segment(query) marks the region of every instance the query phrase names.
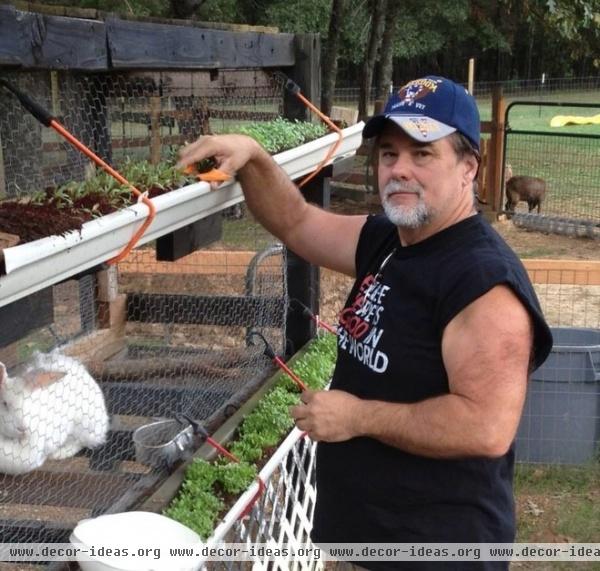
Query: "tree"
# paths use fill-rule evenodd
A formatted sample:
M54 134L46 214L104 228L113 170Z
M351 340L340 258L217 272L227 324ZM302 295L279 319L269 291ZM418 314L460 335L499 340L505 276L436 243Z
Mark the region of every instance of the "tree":
M392 82L394 51L394 45L397 28L397 18L399 14L401 5L400 1L393 1L388 3L388 8L385 21L385 28L383 34L380 53L380 57L378 61L377 74L378 79L376 93L376 99L386 99L388 95L389 87Z
M369 31L366 53L362 65L360 81L359 103L358 110L359 119L363 119L367 117L368 113L368 104L370 91L373 77L374 67L381 41L385 23L387 0L372 0L373 14Z
M333 0L331 10L325 55L323 59L322 72L322 88L321 109L326 115L330 115L333 102L333 98L336 81L341 34L347 0Z
M171 14L176 18L183 18L183 19L192 17L201 6L204 2L204 0L169 0Z

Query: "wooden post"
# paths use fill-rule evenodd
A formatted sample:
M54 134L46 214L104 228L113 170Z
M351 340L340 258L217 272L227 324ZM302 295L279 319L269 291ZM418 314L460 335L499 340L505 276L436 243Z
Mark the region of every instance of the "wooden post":
M469 59L468 68L468 90L471 95L475 94L474 93L474 88L475 66L475 58L471 58Z
M488 170L487 183L489 201L493 211L497 212L501 211L502 190L501 186L502 180L503 149L504 141L504 127L505 101L502 94L502 90L501 86L496 86L493 91L492 98L492 108L491 137L488 149Z
M6 198L6 182L5 173L4 160L2 148L2 140L0 136L0 199Z
M50 71L50 79L51 99L52 113L54 117L59 117L61 114L60 99L60 95L58 75L58 71Z
M161 135L160 131L161 117L161 96L150 96L150 135L151 139L150 150L150 162L153 164L159 164L161 157Z
M374 115L377 115L382 113L384 109L386 101L381 99L377 99L374 103Z
M287 75L298 84L304 97L314 103L320 101L320 38L318 34L295 35L294 42L295 64L293 68L286 70ZM288 299L296 299L316 314L319 310L320 280L319 268L308 263L293 252L288 249L287 264ZM296 352L315 335L315 324L300 313L290 308L286 320L287 347L286 352L290 355ZM325 175L330 176L331 168L326 168L305 186L302 191L307 200L323 206L327 201L326 194L328 187L325 182ZM310 120L311 116L309 109L292 93L286 91L284 98L284 114L287 119Z
M303 95L313 104L318 105L321 93L320 62L320 34L297 34L294 39L295 67L286 70L287 75L299 86ZM284 116L290 120L311 121L311 112L294 94L287 91L284 95Z
M287 270L288 296L290 300L295 299L311 310L316 316L319 312L320 284L320 272L319 267L310 264L292 251L287 250ZM288 309L286 321L287 349L288 356L294 354L316 334L316 324L301 313L296 306ZM324 169L301 190L308 202L310 202L326 208L329 204L329 179L332 167L330 166Z
M488 139L480 139L480 150L481 162L476 181L478 188L478 193L481 200L489 203L489 194L487 185L488 159Z

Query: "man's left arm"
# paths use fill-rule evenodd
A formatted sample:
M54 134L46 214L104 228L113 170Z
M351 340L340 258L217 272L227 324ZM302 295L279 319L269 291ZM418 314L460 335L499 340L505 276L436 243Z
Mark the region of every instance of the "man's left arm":
M442 354L448 376L450 393L411 404L393 403L360 399L343 391L305 392L302 396L303 404L293 408L292 413L299 428L308 431L310 438L321 441L341 441L360 436L368 436L413 454L437 458L451 458L471 456L497 457L506 453L516 433L525 397L533 337L532 322L527 310L508 286L495 287L466 307L449 322L444 331L442 341Z

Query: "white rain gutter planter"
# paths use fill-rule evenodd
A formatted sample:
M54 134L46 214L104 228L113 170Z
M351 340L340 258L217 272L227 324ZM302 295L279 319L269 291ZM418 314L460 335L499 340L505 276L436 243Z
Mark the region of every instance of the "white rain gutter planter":
M0 277L0 307L8 304L102 263L121 252L147 215L147 207L141 203L85 223L80 231L73 231L61 236L52 236L3 250L6 271L6 275ZM243 195L240 185L234 181L224 184L216 191L211 191L208 183L199 182L154 198L156 217L137 245L142 245L242 201ZM331 133L323 137L276 155L273 158L293 180L297 179L313 171L325 156L330 147L337 141L338 135ZM343 130L342 143L328 164L340 157L353 153L362 144L362 122Z

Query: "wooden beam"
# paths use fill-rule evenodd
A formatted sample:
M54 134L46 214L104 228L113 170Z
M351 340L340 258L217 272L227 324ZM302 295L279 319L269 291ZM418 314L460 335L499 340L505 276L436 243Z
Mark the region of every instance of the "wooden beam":
M221 239L223 230L222 214L218 212L179 229L166 235L159 237L156 242L156 260L173 262L201 248Z
M0 10L0 65L15 65L30 68L85 70L104 70L108 68L105 29L104 22L69 18L20 11L11 6L1 5Z
M290 34L265 34L254 32L246 32L240 33L183 26L129 21L109 17L106 21L107 38L112 67L123 69L147 69L182 68L197 69L275 67L294 65L293 40L294 36Z
M194 69L282 67L294 65L293 34L267 33L244 27L242 31L219 30L216 24L210 28L201 28L182 21L165 23L132 21L100 13L77 11L77 15L107 16L105 21L61 16L63 10L44 10L44 14L18 10L12 5L0 5L0 65L30 68L100 71L116 68L123 69Z
M600 285L600 261L568 260L532 259L524 259L523 263L533 283L540 284L552 284L571 285L594 286Z
M320 100L321 87L320 74L320 34L303 34L296 35L294 40L295 64L293 68L287 71L288 75L300 88L303 95L316 106ZM294 94L286 91L284 99L284 116L291 120L307 121L311 119L311 112Z
M32 331L52 323L54 318L53 309L53 292L51 286L28 296L17 301L0 308L0 347L4 347L24 337Z
M13 6L7 5L0 5L0 65L19 66L27 67L32 66L34 62L31 47L31 31L29 21L23 17L23 13L16 10Z

